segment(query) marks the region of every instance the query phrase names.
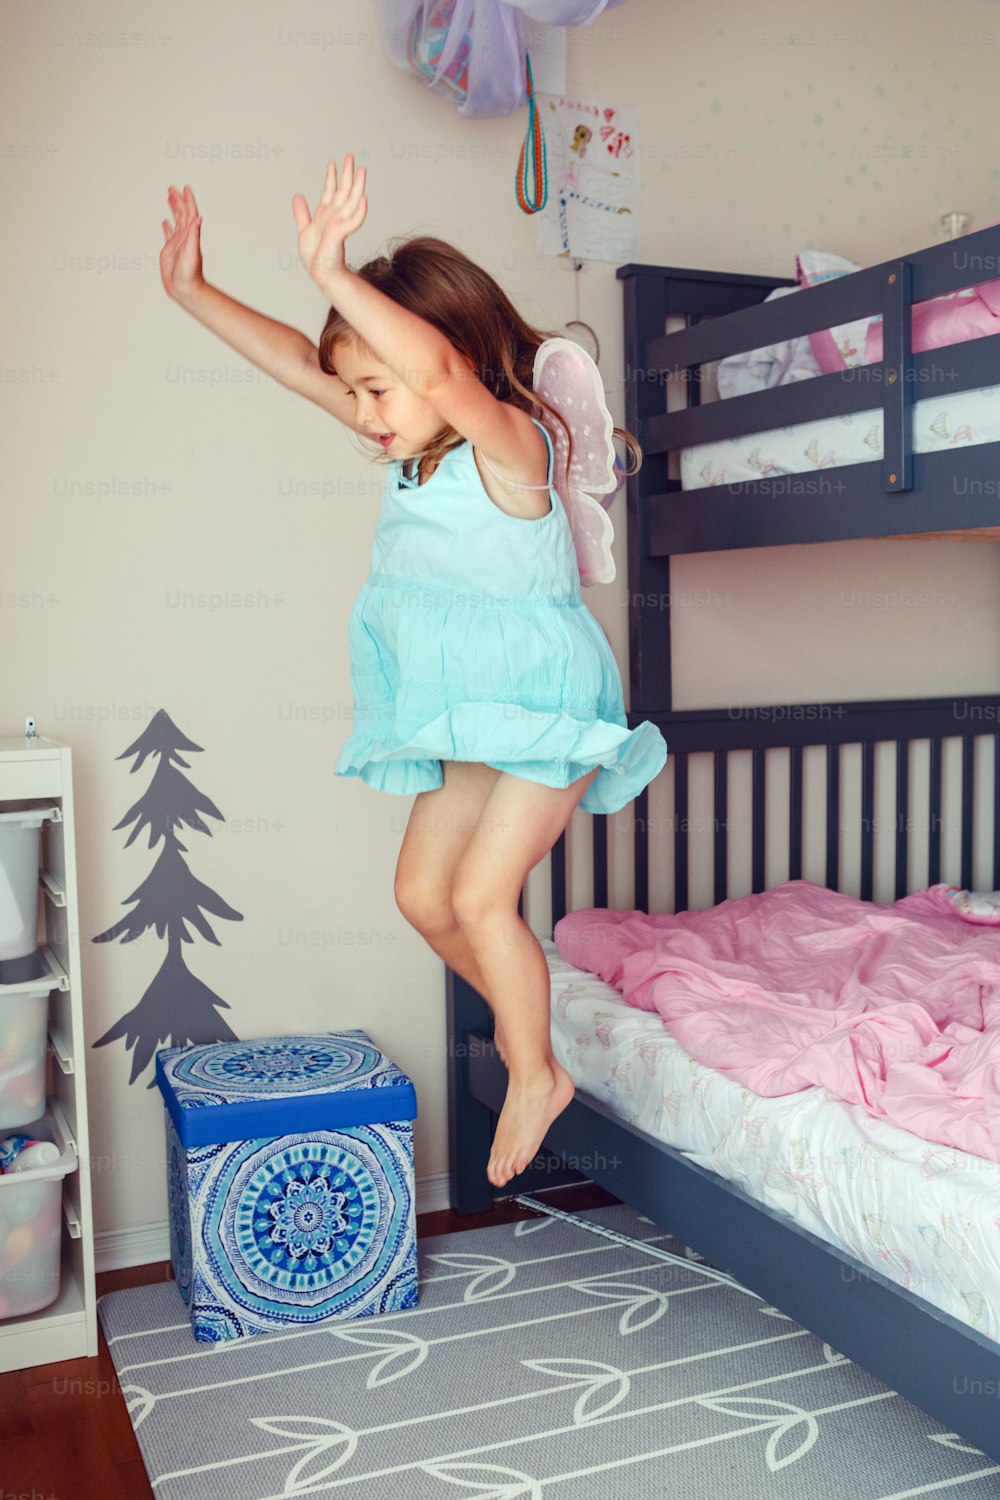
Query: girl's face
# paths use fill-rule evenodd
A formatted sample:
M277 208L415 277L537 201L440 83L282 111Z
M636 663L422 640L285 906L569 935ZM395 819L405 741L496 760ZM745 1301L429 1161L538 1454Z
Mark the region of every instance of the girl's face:
M354 340L337 342L330 355L337 374L355 398L355 424L359 432L376 440L394 459L406 459L420 455L447 426L430 404L412 392L389 367L364 350Z

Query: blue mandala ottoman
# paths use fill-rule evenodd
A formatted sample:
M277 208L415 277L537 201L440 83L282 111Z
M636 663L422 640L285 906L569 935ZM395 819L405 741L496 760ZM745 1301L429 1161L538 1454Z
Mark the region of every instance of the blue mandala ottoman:
M418 1304L412 1122L417 1112L414 1084L358 1029L302 1036L275 1037L161 1049L156 1056L156 1079L165 1103L171 1263L198 1340L219 1342L290 1327L398 1311Z

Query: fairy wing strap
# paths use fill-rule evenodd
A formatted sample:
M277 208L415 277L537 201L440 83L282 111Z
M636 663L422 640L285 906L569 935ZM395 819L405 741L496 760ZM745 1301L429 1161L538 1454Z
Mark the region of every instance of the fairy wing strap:
M611 548L614 532L609 516L593 495L612 497L619 484L612 441L613 422L606 405L603 384L591 356L571 340L559 337L542 342L535 355L532 389L557 410L572 435L572 450L567 472L568 442L558 423L550 424L555 459L553 483L570 520L581 584L608 583L614 579L616 570Z

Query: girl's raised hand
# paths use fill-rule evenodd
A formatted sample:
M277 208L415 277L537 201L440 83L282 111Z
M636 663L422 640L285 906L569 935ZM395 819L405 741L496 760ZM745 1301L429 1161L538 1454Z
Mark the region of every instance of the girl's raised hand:
M200 237L201 220L191 187L185 186L182 194L172 185L168 191L168 202L174 217L173 227L166 218L162 223L165 239L160 255L160 270L165 290L174 300L182 301L203 283Z
M347 238L361 227L367 214L367 199L365 193L366 169L362 167L356 173L353 154L346 154L339 182L335 162L328 162L324 185L315 213L312 217L306 200L300 193L294 196L292 205L297 229L300 258L308 272L321 287L346 267L344 247Z

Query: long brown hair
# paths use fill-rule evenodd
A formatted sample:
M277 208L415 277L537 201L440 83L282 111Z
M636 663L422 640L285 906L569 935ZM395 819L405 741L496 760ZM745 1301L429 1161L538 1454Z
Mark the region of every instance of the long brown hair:
M558 412L531 389L534 358L539 345L552 335L528 325L494 278L453 246L434 237L424 236L396 242L387 255L377 257L357 269L356 274L394 301L438 328L458 353L471 361L478 377L496 399L516 406L530 415L542 408L549 421L567 430ZM336 309L331 308L319 340L319 364L326 374L336 374L332 355L338 342L353 340L364 343ZM419 455L418 464L431 473L449 450L464 440L449 426ZM641 463L641 451L633 435L615 427L635 459L635 470ZM571 457L572 435L566 432Z

